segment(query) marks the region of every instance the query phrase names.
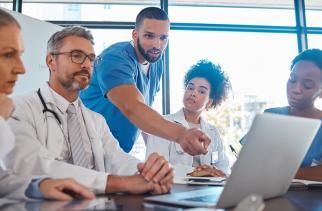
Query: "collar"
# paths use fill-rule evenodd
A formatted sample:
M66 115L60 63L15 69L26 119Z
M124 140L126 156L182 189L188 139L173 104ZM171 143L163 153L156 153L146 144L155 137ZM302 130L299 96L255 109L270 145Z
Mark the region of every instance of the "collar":
M179 123L188 128L190 128L188 123L185 118L183 108L182 108L174 114L174 121L178 122ZM201 115L200 120L200 129L202 130L206 129L207 125L207 124L204 118Z
M41 90L42 94L47 97L45 98L43 98L47 100L46 104L47 102L53 105L54 106L56 106L61 113L66 113L68 107L70 103L69 101L68 101L63 97L51 88L47 82L43 87ZM80 104L80 100L79 97L71 104L74 104L76 108L79 108Z

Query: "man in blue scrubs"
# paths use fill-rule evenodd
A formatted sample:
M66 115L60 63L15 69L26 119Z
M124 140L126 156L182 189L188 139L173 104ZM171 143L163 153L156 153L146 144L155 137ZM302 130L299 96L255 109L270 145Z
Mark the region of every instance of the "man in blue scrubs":
M148 133L156 135L179 143L186 152L192 155L203 154L207 153L207 149L210 142L210 138L198 129L188 129L178 124L166 120L154 110L150 108L156 94L160 88L160 81L163 71L162 55L168 43L168 34L170 27L170 22L166 13L159 8L153 7L149 7L142 10L138 15L136 19L135 28L132 33L132 41L116 43L103 51L100 56L101 60L95 65L92 81L87 89L81 92L80 96L85 105L91 109L103 115L114 136L120 143L120 145L124 151L129 152L138 136L140 131L138 128Z

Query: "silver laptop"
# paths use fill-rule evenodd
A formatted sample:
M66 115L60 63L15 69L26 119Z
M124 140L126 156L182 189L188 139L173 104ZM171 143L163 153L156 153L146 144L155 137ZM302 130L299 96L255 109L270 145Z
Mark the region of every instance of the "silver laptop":
M313 139L319 128L321 120L312 119L265 113L256 115L250 130L245 138L245 143L232 169L232 173L227 180L224 187L215 187L199 190L148 197L144 200L195 207L202 206L213 206L225 208L234 206L244 198L250 194L259 194L265 199L276 197L285 193L288 189L294 176L311 144Z

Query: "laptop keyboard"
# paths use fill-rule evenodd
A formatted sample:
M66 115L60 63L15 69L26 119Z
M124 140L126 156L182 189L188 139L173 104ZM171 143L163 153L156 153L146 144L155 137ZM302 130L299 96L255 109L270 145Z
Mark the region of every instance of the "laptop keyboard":
M216 203L218 200L218 195L203 195L205 196L195 197L182 199L180 200L188 201L203 202Z

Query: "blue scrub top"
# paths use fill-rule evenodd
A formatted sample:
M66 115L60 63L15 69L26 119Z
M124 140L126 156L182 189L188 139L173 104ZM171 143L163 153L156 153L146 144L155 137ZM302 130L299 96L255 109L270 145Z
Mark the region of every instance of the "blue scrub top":
M109 99L104 96L115 87L127 84L134 84L144 97L146 105L151 106L154 100L156 94L159 90L160 86L160 81L163 71L163 66L162 59L150 64L148 75L145 75L141 67L136 58L134 47L132 46L130 42L121 42L113 45L103 51L100 56L101 60L98 64L95 64L92 79L87 89L80 92L80 97L85 105L90 109L103 115L113 135L119 142L122 149L126 152L128 152L132 149L133 145L139 134L139 129L128 120L121 112Z
M301 167L309 167L315 164L322 164L322 125L321 125L307 153L306 154L304 159L301 165ZM273 113L285 115L290 115L289 113L290 107L288 106L286 107L270 108L265 110L264 112L271 113Z

